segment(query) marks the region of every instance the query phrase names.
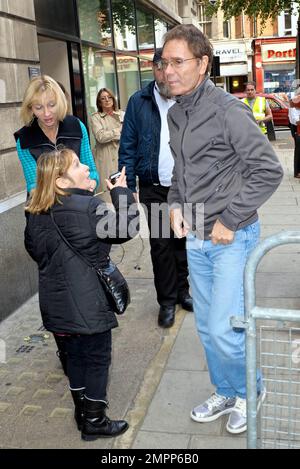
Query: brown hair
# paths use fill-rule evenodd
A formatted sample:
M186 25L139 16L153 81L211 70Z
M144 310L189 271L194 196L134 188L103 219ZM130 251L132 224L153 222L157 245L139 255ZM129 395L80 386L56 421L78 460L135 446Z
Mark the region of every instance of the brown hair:
M206 70L206 74L210 73L213 61L213 49L212 45L207 37L195 26L191 24L184 24L176 26L165 34L164 39L164 47L167 42L174 40L182 40L186 42L190 50L195 57L202 59L203 56L208 56L208 65Z
M98 93L97 96L96 100L96 104L98 111L99 112L103 112L103 110L101 100L101 94L104 92L108 93L109 95L113 100L113 108L115 111L118 110L118 106L117 101L113 93L110 89L106 88L101 88Z
M65 175L73 160L73 156L74 152L70 149L66 148L61 148L61 149L46 153L43 154L39 157L37 165L37 185L29 202L25 209L28 213L38 214L42 212L46 212L56 203L60 203L59 199L59 195L66 195L66 193L56 185L57 178Z
M49 76L45 75L41 75L43 76L36 77L31 80L25 91L20 113L22 120L26 126L30 126L34 117L34 114L32 110L32 105L37 98L43 93L47 91L53 92L56 101L58 113L58 120L63 121L66 116L68 107L67 101L65 96L61 88L55 80Z
M256 82L252 81L248 81L250 82L245 83L245 90L249 84L250 85L254 87L256 90Z

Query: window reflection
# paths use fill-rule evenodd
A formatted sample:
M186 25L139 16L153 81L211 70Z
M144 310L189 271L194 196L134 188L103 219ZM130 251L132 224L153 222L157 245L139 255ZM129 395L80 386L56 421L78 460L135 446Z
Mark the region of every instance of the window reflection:
M117 95L117 91L115 69L113 53L96 49L91 47L83 46L82 53L84 72L85 79L86 99L87 110L89 115L97 110L96 101L97 94L100 89L106 87L110 89Z
M107 47L112 46L112 37L110 13L109 4L109 0L78 0L78 5L81 36L82 40L96 43Z
M140 88L139 76L138 67L138 63L137 58L129 56L121 55L117 55L117 68L119 84L120 97L120 101L121 109L125 109L130 96Z
M155 28L155 35L156 47L158 48L163 46L163 38L164 36L167 32L167 23L166 23L158 18L155 18L154 22Z
M136 52L137 48L136 35L135 12L133 0L126 0L126 2L123 0L112 0L112 13L114 29L115 39L115 48L122 50L128 50Z
M139 51L152 48L154 48L154 28L153 15L142 10L137 10L137 15L138 37Z

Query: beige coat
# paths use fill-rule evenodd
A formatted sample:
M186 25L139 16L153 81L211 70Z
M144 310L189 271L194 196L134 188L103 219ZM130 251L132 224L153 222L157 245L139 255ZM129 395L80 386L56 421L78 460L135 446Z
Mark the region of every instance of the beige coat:
M107 191L105 180L110 175L118 170L118 154L120 137L124 115L124 111L114 111L113 115L109 115L105 113L96 112L91 115L91 128L96 141L96 145L93 151L93 153L96 165L100 178L100 183L97 188L97 192ZM109 198L103 197L105 201L110 199Z

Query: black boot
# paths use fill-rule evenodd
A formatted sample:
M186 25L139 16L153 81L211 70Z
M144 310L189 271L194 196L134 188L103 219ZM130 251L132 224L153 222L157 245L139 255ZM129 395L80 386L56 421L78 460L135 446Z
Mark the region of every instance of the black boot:
M113 437L117 436L125 432L128 428L128 422L121 420L110 420L106 415L105 411L107 407L107 403L103 401L92 401L85 398L84 401L84 417L82 431L82 439L86 441L92 441L102 437L106 438Z
M174 305L167 306L161 305L160 308L158 318L158 325L163 328L169 328L173 326L175 320L175 316L176 306Z
M65 337L56 335L57 334L53 334L56 344L58 348L56 354L60 361L65 375L67 376L67 355L65 341Z
M71 390L71 392L75 407L74 418L77 424L78 430L80 431L82 430L84 414L84 393L85 389L82 389L78 390Z

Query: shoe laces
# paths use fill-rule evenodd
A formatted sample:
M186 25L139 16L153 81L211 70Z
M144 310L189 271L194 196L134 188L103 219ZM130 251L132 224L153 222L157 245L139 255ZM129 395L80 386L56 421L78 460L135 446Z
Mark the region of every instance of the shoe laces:
M218 406L223 403L226 398L223 396L217 395L219 394L214 393L205 403L206 406L210 409L216 406Z
M236 400L235 406L234 407L234 411L236 411L242 415L244 417L246 417L247 413L247 408L246 399L243 399L238 397Z

